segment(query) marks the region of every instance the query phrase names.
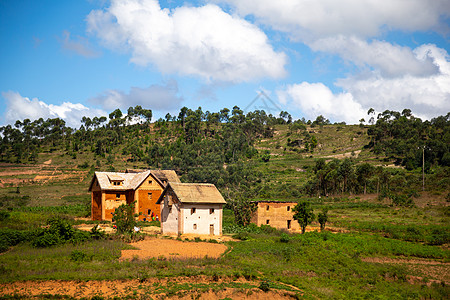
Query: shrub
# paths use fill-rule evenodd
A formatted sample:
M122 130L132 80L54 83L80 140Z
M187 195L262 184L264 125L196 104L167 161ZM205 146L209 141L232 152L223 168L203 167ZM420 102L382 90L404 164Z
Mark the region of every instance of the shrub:
M268 281L266 280L264 281L262 281L259 286L259 287L262 291L267 292L270 290L270 285Z
M290 240L290 236L288 234L284 233L282 233L280 237L280 242L284 243L288 243Z
M113 214L113 221L117 225L117 234L125 234L123 233L134 234L134 228L137 224L136 217L139 216L134 213L135 209L135 202L127 204L123 204L116 208Z
M248 240L249 238L249 234L246 232L240 232L238 233L233 235L232 237L235 239L244 240Z
M40 233L39 233L37 237L33 240L32 245L35 247L41 247L41 248L53 246L62 243L62 240L61 240L59 235L44 230Z
M73 243L81 243L86 241L90 239L90 234L79 230L75 230L72 226L67 220L60 217L52 217L46 222L50 227L39 230L37 234L32 243L33 246L38 247L48 247L64 243L69 241Z
M98 224L97 225L93 227L90 231L90 235L92 239L98 240L103 239L106 237L106 233L100 229L100 228Z
M34 238L34 233L30 231L17 230L9 229L0 229L0 253L6 251L10 248L8 247L14 246L22 242L28 241Z
M10 217L10 213L9 212L4 210L0 210L0 221L3 221L9 218Z
M82 251L78 250L73 250L70 255L70 259L73 261L78 262L84 262L91 261L92 259L92 255L88 255Z

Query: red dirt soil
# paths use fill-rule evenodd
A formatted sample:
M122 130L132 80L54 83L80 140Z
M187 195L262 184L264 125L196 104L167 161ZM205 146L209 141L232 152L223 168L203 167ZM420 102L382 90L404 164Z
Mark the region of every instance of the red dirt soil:
M186 242L175 240L160 238L148 238L140 242L131 243L130 245L139 249L140 250L122 250L121 260L132 259L136 257L140 259L155 258L162 256L169 258L202 258L206 256L212 258L218 258L227 250L227 246L221 244L202 242Z
M226 298L239 299L259 299L266 300L293 299L296 294L302 294L299 289L295 292L282 290L272 290L265 292L257 288L245 289L228 287L218 291L211 290L205 291L199 291L191 290L185 291L181 290L175 295L167 295L161 291L169 284L190 284L233 283L250 284L254 286L258 286L259 282L248 281L241 279L234 281L230 279L221 279L215 281L205 276L198 276L189 278L165 278L161 279L153 278L140 281L136 279L130 280L98 281L89 281L85 282L77 281L32 281L8 283L0 285L0 295L17 295L25 297L30 297L42 295L64 295L76 298L90 298L97 295L107 298L132 296L132 298L153 299L222 299Z

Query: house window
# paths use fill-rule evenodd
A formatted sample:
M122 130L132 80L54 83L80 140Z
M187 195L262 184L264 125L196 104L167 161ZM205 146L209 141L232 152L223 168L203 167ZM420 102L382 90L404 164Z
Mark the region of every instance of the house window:
M269 224L269 220L267 218L266 223L267 226Z
M152 184L152 180L149 180L148 183L149 184L151 185Z
M214 208L210 208L209 212L210 214L214 214Z
M152 200L152 193L148 193L148 200Z
M287 220L287 229L291 229L291 220Z
M269 205L267 205L266 208L266 210L269 210Z
M196 230L197 228L197 224L193 224L193 229Z
M148 209L147 215L148 214L150 217L151 213L151 209Z
M195 213L196 212L196 208L191 208L191 215Z
M121 185L121 181L114 181L112 182L114 186L116 186Z
M120 199L120 194L117 193L116 196L117 199Z
M290 206L287 206L287 211L290 211Z

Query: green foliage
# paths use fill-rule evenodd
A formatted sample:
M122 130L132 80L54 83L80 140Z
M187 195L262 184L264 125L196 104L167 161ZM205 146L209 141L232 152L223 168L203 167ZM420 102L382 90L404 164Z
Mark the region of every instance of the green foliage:
M134 228L137 224L137 219L135 218L139 216L135 213L135 202L127 204L123 204L116 208L113 214L113 221L117 227L117 234L131 234L135 233Z
M84 252L80 250L73 250L70 254L70 258L72 261L79 262L85 262L92 261L93 255L89 255Z
M307 201L300 201L292 210L294 213L293 218L298 221L299 224L301 228L302 234L304 234L307 226L308 225L315 219L315 215L311 206L309 202Z
M246 226L250 223L252 215L256 210L256 204L251 202L248 200L240 198L233 200L229 199L226 205L232 209L235 217L236 224L240 226Z
M86 241L90 239L90 233L74 229L71 224L67 220L60 217L53 217L47 220L48 227L40 229L37 233L35 238L33 239L32 244L35 247L40 247L40 248L53 246L61 244L68 242L77 243L81 243Z
M270 284L269 282L265 280L266 281L262 281L259 286L259 287L262 291L267 292L270 290Z
M98 224L94 226L93 226L90 231L90 235L92 239L97 240L104 239L106 237L106 233L100 229L100 228Z
M321 212L318 215L318 221L320 225L321 230L322 232L325 228L326 223L328 220L328 210L327 208L323 208Z
M9 218L10 217L10 213L8 211L4 210L0 210L0 222L1 222Z
M4 229L0 229L0 252L8 251L9 247L14 246L22 242L31 241L34 237L34 232L30 231L20 230L15 230L6 228Z
M389 157L393 157L410 171L421 166L425 160L425 169L429 169L431 165L439 165L443 166L447 165L450 141L450 113L444 116L435 117L430 121L423 122L420 118L414 117L409 109L405 109L401 113L394 111L387 110L378 115L376 125L369 128L368 133L371 139L369 146L375 153L379 153L383 152Z
M284 233L283 232L280 236L280 242L284 243L288 243L290 240L290 236L288 234Z

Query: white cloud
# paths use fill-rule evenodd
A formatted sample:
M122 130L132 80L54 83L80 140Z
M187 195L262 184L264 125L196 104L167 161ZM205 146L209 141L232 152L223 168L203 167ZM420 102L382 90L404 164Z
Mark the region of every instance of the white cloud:
M348 123L357 123L360 118L364 117L365 111L362 107L353 97L351 93L345 93L333 94L331 90L322 83L313 83L301 82L303 83L289 85L285 88L277 91L279 101L284 105L300 109L306 118L314 120L317 116L321 115L334 121L344 121Z
M414 54L419 58L424 57L430 57L439 68L439 72L433 75L427 77L408 75L394 78L384 77L375 71L363 77L359 75L338 80L337 85L353 95L361 105L367 108L372 107L379 112L387 109L400 111L407 107L414 113L424 118L429 119L438 115L444 115L450 111L450 63L448 53L443 49L439 48L434 45L422 45L414 50Z
M426 31L431 29L443 32L448 31L448 26L442 21L442 17L450 17L450 6L447 0L435 0L431 1L417 0L391 0L387 1L371 0L305 0L301 1L283 0L274 1L270 0L212 0L212 2L223 2L231 4L240 15L254 15L260 23L266 24L277 30L289 33L292 37L306 42L321 38L339 35L366 37L378 36L384 30Z
M285 53L275 52L270 44L264 32L254 25L238 17L227 14L216 5L210 4L200 7L179 7L172 10L162 9L156 0L135 0L129 1L115 0L108 9L92 11L87 17L88 31L97 35L108 47L124 49L132 52L131 62L140 65L155 65L162 73L177 73L183 75L192 75L200 77L207 81L244 82L262 78L282 78L286 73L284 66L287 60Z
M160 111L165 111L179 108L183 98L178 95L178 88L176 80L171 80L165 85L152 85L147 88L131 87L130 92L126 93L118 90L109 90L101 95L89 100L95 104L99 104L107 110L113 110L119 108L126 109L132 106L140 105L142 107Z
M81 123L80 121L83 116L91 117L98 116L107 116L106 112L98 109L89 108L79 103L73 104L75 103L65 102L60 105L46 104L45 102L41 101L36 98L30 99L26 97L22 97L18 92L9 91L7 92L2 92L2 96L6 101L5 120L7 124L11 124L18 120L22 120L26 119L35 120L41 118L45 119L50 118L60 118L66 120L66 126L74 128L79 127Z
M89 58L97 57L101 54L99 52L94 50L86 38L78 36L75 39L71 38L71 33L68 31L63 31L63 37L60 41L62 45L63 49L64 49L70 52L73 52L79 55Z
M375 40L369 43L358 38L339 35L340 36L326 38L317 40L311 43L310 47L315 51L323 51L329 53L337 54L344 59L353 63L361 68L369 66L379 71L382 76L393 77L402 76L406 74L414 76L427 76L435 74L439 71L437 66L430 57L426 54L419 56L408 47L404 47L397 45L393 45L387 42Z
M424 119L430 119L439 115L444 115L450 112L450 66L449 55L445 50L432 45L423 45L413 50L414 55L419 59L430 58L440 71L435 74L426 77L422 76L405 75L396 77L385 77L377 71L368 72L363 75L349 77L338 80L336 85L342 88L344 92L333 94L330 89L321 83L304 83L290 85L277 91L279 102L300 109L307 118L313 119L320 114L335 121L345 121L349 123L357 123L360 118L366 117L366 113L369 108L373 108L377 111L383 111L387 109L401 112L405 108L411 109L413 114Z

